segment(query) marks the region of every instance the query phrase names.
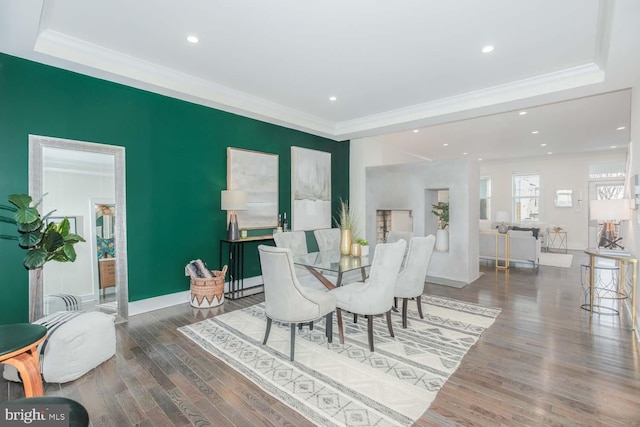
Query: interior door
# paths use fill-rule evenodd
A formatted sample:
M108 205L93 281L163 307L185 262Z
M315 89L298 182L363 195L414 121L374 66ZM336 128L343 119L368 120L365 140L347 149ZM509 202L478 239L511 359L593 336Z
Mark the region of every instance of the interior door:
M589 201L594 200L606 200L623 198L624 192L624 181L620 180L611 180L607 181L589 181ZM589 219L589 238L588 242L590 248L594 248L598 246L600 231L603 223ZM589 218L591 218L591 214L589 214Z

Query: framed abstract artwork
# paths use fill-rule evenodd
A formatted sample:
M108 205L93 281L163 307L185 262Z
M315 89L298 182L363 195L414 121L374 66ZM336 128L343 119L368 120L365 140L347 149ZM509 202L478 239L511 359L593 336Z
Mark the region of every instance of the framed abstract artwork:
M227 152L227 190L241 190L247 192L247 211L236 211L239 227L249 229L275 228L277 224L278 206L278 155L228 147Z
M331 153L298 147L291 147L292 175L292 230L311 230L331 227Z

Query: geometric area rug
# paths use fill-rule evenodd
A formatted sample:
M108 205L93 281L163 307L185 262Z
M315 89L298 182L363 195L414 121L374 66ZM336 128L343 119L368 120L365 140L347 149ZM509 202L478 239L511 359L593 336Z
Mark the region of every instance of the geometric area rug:
M337 333L337 322L334 314L333 341L330 345L325 336L325 318L315 321L313 331L306 326L297 332L294 363L289 360L290 336L289 325L273 322L267 346L262 345L266 326L264 303L227 313L177 329L205 350L317 425L330 426L407 426L413 424L427 409L450 375L454 373L467 352L485 330L492 325L501 310L441 297L426 295L422 296L423 320L419 318L415 301L411 299L408 314L409 322L407 330L401 328L401 313L391 313L395 338L390 338L384 315L374 318L374 338L375 352L369 352L367 341L367 322L362 318L354 325L352 316L344 315L345 345L340 345Z

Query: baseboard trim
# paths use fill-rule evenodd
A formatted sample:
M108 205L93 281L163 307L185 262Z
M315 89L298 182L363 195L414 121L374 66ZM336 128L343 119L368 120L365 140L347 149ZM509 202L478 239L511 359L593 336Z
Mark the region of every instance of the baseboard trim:
M183 291L159 296L136 301L129 302L128 306L129 312L129 317L169 307L186 303L190 303L190 290ZM262 276L256 276L244 279L244 287L247 288L254 286L260 285L263 283ZM225 282L225 292L229 292L229 283Z

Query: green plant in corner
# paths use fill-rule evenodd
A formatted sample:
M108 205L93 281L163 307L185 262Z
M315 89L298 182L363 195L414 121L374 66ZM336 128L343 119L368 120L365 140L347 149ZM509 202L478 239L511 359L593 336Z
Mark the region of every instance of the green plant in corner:
M438 228L444 230L449 224L449 202L440 202L437 204L432 204L432 212L438 219Z
M368 245L368 241L366 239L358 238L354 240L354 242L359 244L363 246L367 246Z
M24 258L24 266L31 271L41 268L47 261L70 262L76 261L76 254L74 247L76 243L85 241L81 236L69 232L70 226L68 218L64 218L59 224L50 223L46 226L46 221L54 211L49 212L42 218L37 208L43 199L32 204L32 197L24 194L13 194L8 197L9 202L14 206L0 205L0 210L8 211L13 213L12 217L0 216L0 222L10 223L17 226L18 236L2 234L0 238L10 240L17 240L19 246L27 251Z

